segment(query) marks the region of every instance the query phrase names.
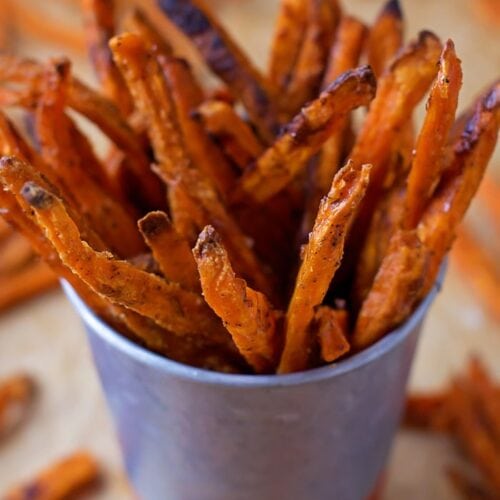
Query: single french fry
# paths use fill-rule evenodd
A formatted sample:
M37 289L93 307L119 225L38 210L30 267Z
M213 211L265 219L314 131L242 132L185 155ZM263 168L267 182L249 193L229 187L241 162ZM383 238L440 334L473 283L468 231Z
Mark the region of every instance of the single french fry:
M368 61L374 72L378 79L382 74L403 44L403 15L399 0L388 0L370 30L367 42Z
M432 32L425 31L420 33L417 41L411 43L399 53L390 66L382 75L377 84L377 93L370 107L349 157L358 164L370 162L373 166L369 189L353 230L354 236L362 232L361 228L367 227L379 197L387 172L387 168L392 146L398 135L398 131L407 121L417 103L422 99L437 74L438 69L437 64L441 50L441 42ZM362 238L356 238L357 242L362 243Z
M307 24L298 56L292 72L283 103L292 115L298 112L304 105L308 101L315 97L320 88L328 55L340 17L340 8L336 0L307 0Z
M25 264L33 257L33 252L29 243L23 236L17 233L13 233L7 240L0 244L0 276L14 273Z
M370 165L359 166L350 162L338 172L334 179L328 196L323 199L304 254L286 316L285 343L278 371L284 373L307 369L311 340L309 326L314 316L314 309L321 304L333 277L341 262L343 255L345 237L369 183Z
M249 125L238 115L233 106L224 101L216 100L210 100L202 103L196 110L194 117L202 122L204 127L210 135L215 136L224 148L229 148L226 151L237 166L243 169L252 161L256 160L264 151L264 147L254 133Z
M316 331L317 338L319 343L321 356L322 360L328 363L334 361L345 354L350 351L350 345L347 336L347 311L334 309L328 306L320 306L315 312L313 329Z
M177 191L176 197L189 209L195 209L195 213L188 213L200 231L206 224L213 224L223 240L224 244L230 253L232 261L238 273L265 293L270 293L272 286L249 245L248 240L224 206L219 195L211 184L193 164L178 128L176 113L169 90L157 62L146 48L142 39L137 34L126 34L112 40L111 47L118 65L121 69L140 110L148 119L149 133L158 162L155 170L164 182ZM172 217L177 230L177 217L174 212ZM199 214L204 218L204 224L200 227ZM191 236L179 231L185 238Z
M0 276L0 312L17 305L26 300L56 287L59 283L58 278L45 262L39 261L35 259L16 272L7 276Z
M56 177L55 181L57 186L70 196L69 200L74 208L79 210L89 218L99 236L110 246L111 250L125 257L140 253L145 247L136 226L133 215L121 204L102 188L86 171L81 158L76 152L72 145L70 130L72 126L70 118L64 113L65 90L69 83L69 64L65 61L56 61L48 66L45 79L45 89L39 103L36 114L36 128L42 147L42 155L46 163L50 165Z
M213 226L207 226L200 235L193 252L197 264L205 300L220 318L231 335L236 346L247 361L257 373L270 373L276 367L278 342L276 328L276 314L268 300L264 295L248 287L245 281L237 277L233 270L227 253Z
M193 162L202 173L212 182L219 192L225 197L231 192L236 181L234 173L231 166L219 149L211 140L201 125L192 117L192 113L200 106L204 98L203 90L196 81L186 61L180 59L161 57L160 62L169 86L176 109L176 115L189 154Z
M321 147L325 143L337 126L351 110L369 103L375 93L375 83L372 72L368 67L364 66L355 70L347 71L334 81L316 100L309 104L296 116L283 133L272 146L267 149L245 173L241 180L241 185L244 191L258 202L264 202L285 187L305 166L307 162Z
M270 55L268 73L270 81L279 92L284 92L289 84L292 73L300 53L304 38L307 24L308 0L281 0L278 16L276 21Z
M498 270L497 263L480 244L474 238L470 232L464 228L458 229L458 236L454 243L451 258L452 262L467 281L467 285L479 299L481 305L495 320L500 322L500 303L498 299L500 296L500 271Z
M460 61L456 55L453 42L449 39L445 44L439 63L439 71L431 89L427 104L426 115L416 145L414 157L407 184L407 203L406 226L410 230L416 227L437 184L444 167L445 151L449 134L453 124L458 101L458 97L462 82L462 74Z
M177 335L195 334L216 340L225 339L226 335L219 321L214 316L198 294L184 290L176 283L169 283L157 276L141 271L128 262L118 260L106 252L96 252L86 243L80 239L80 232L59 198L31 182L24 186L22 195L33 208L38 222L44 230L46 236L56 248L63 263L68 267L97 293L108 298L113 302L126 307L153 320L160 326Z
M26 419L33 403L36 391L36 385L34 379L26 375L16 375L4 380L0 380L0 440L9 435L14 429Z
M235 96L239 97L247 110L251 119L258 129L260 135L269 143L273 140L278 128L277 111L271 86L253 65L236 43L200 2L196 0L159 0L158 5L175 25L193 41L209 66L226 84Z
M356 322L352 339L353 346L358 350L371 345L406 319L412 311L418 299L421 286L425 276L429 258L428 252L420 241L415 231L403 231L399 230L393 235L369 293L363 302Z
M345 114L343 121L338 124L328 139L323 145L316 161L313 167L311 185L304 216L302 233L307 234L312 227L321 199L328 191L335 174L341 166L342 156L344 152L346 136L349 132L349 115ZM343 73L357 66L367 31L366 26L354 17L348 16L342 16L336 34L334 42L330 51L329 58L323 81L323 88L325 88Z
M114 0L82 0L82 7L86 39L87 43L89 56L104 93L114 102L121 111L124 116L128 116L133 110L133 103L127 87L119 70L115 65L108 45L109 41L115 34L115 24L114 20L115 10Z
M57 462L41 472L34 478L8 491L3 500L62 500L72 498L84 490L97 484L100 476L99 466L93 456L83 451L79 451Z
M198 274L191 250L187 241L178 234L172 224L167 215L163 212L151 212L139 221L139 227L144 238L153 253L154 258L157 262L164 276L169 280L178 283L186 289L196 291L200 291L200 286Z
M441 432L445 431L450 433L451 429L450 426L442 426L443 419L441 417L442 413L446 411L447 399L448 394L444 391L430 394L412 394L407 398L404 419L404 425L415 428Z
M447 168L448 172L438 188L421 219L418 229L420 239L431 252L431 261L421 293L421 298L430 290L438 273L442 260L450 248L456 236L456 230L479 186L489 160L496 144L500 122L500 83L496 82L476 103L475 112L465 124L462 135L455 144L454 148L455 152L452 164Z

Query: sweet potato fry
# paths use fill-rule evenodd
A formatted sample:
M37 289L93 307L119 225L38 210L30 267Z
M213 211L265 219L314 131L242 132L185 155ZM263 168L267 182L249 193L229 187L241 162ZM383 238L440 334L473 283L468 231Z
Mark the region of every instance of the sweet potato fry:
M26 375L17 375L4 380L0 381L0 439L4 438L26 419L33 404L36 391L36 385L34 379Z
M439 61L439 72L432 86L427 104L426 116L418 138L413 161L407 184L407 203L406 228L411 229L416 227L444 169L445 150L449 134L453 123L458 102L458 97L462 82L462 74L460 61L456 55L453 42L449 39L445 45Z
M240 352L257 373L270 373L276 367L278 341L276 327L276 313L264 295L248 287L245 281L237 277L233 270L227 253L222 244L221 240L213 227L207 226L200 235L193 252L198 268L205 300L221 319L228 330Z
M0 276L6 275L14 273L25 264L33 257L33 252L30 245L26 239L17 233L13 233L7 240L0 244Z
M247 170L241 180L241 185L248 195L260 202L264 202L285 187L305 166L308 160L317 152L348 113L355 108L369 103L375 91L375 82L371 70L366 66L345 73L338 78L314 101L306 106L294 119L272 146L263 153L251 168Z
M239 97L247 110L251 119L255 123L262 138L268 142L272 141L278 129L277 111L273 99L273 91L271 86L252 64L245 54L230 37L228 33L216 21L206 8L201 8L201 2L193 0L159 0L158 4L173 23L193 41L211 69L223 80L234 95Z
M328 306L320 306L315 313L313 328L316 332L320 348L321 356L322 360L328 363L334 361L345 354L350 350L350 345L347 336L347 311L334 309Z
M498 299L500 296L500 271L497 266L497 262L489 255L479 242L475 241L471 233L464 228L458 229L458 237L454 243L451 259L466 280L467 284L480 301L480 304L495 320L500 322L500 303Z
M61 500L74 498L84 490L97 484L100 476L99 466L93 456L85 452L79 451L58 462L41 472L34 478L19 486L12 489L5 495L4 500Z
M445 431L449 433L450 429L449 425L443 427L441 424L444 420L440 417L442 413L446 411L447 399L447 393L443 391L432 394L413 394L408 397L405 410L404 425L415 428L441 432Z
M281 0L280 4L280 8L276 22L271 49L268 72L270 81L279 92L284 92L289 84L292 73L300 53L306 30L307 22L308 4L308 0Z
M441 44L438 38L432 33L425 31L420 33L418 40L412 43L399 53L386 72L381 76L377 86L377 93L373 101L349 157L356 163L362 164L368 162L373 164L373 169L370 178L370 185L353 231L357 235L360 228L367 227L377 201L386 176L387 161L391 152L391 147L398 135L398 131L406 122L413 109L422 98L438 72L437 64L441 50Z
M369 292L361 307L355 326L352 341L354 347L359 350L372 344L406 319L415 306L425 274L429 258L427 251L420 241L415 231L397 231L391 239L389 246Z
M370 30L367 45L368 61L374 72L377 78L379 78L403 44L403 15L399 0L388 0L375 22Z
M59 282L57 277L52 270L48 267L46 263L35 259L23 267L15 273L7 276L0 276L0 312L8 309L26 300L58 286Z
M89 219L98 233L109 245L112 251L126 257L139 253L144 249L143 242L135 224L134 217L96 182L87 173L80 157L73 148L70 132L72 125L70 118L64 113L65 90L69 80L69 65L64 60L49 65L46 75L44 92L39 103L36 114L37 133L41 141L43 158L51 167L57 179L52 179L60 189L69 194L72 206L82 211Z
M303 234L307 234L311 228L319 206L321 198L327 193L335 174L341 166L342 157L345 147L345 140L349 130L349 115L346 114L342 122L338 124L327 141L323 145L316 162L313 166L312 173L311 185L303 221ZM355 18L350 16L343 16L339 24L334 42L330 51L327 67L323 81L323 88L325 88L343 73L357 66L367 31L365 25Z
M115 34L115 24L114 20L115 10L114 0L82 0L82 6L86 39L90 58L99 81L104 92L119 108L124 116L128 116L133 110L133 103L127 87L119 70L115 65L108 45L109 41Z
M202 122L204 127L210 135L215 136L225 150L228 155L235 163L239 167L243 169L252 161L256 160L264 151L264 147L247 123L240 117L232 106L224 101L210 100L201 104L196 110L194 117Z
M126 307L153 320L159 325L177 335L195 334L215 339L225 339L225 333L219 322L213 315L199 295L182 289L177 283L169 283L154 275L142 271L125 261L117 260L107 252L96 252L88 244L81 240L79 230L68 214L61 200L47 191L33 183L26 183L21 194L32 207L39 223L46 235L58 252L62 262L94 290L99 294L109 298L112 302Z
M340 17L340 8L336 0L307 0L307 23L303 40L290 80L285 97L286 108L294 116L304 105L308 101L315 97L320 88L328 55Z
M314 310L323 300L332 279L342 260L345 236L362 199L369 181L370 165L359 166L349 162L335 177L328 196L323 199L308 243L305 248L302 263L297 277L294 291L287 311L285 344L278 371L285 373L307 369L311 342L309 326L314 316Z
M200 212L204 219L204 226L198 227L199 231L207 224L212 223L221 236L226 247L230 253L232 261L238 273L266 294L272 287L249 245L248 240L225 208L216 190L192 162L177 124L177 118L170 93L157 62L146 49L140 37L134 34L127 34L116 38L110 43L118 65L122 71L139 108L148 119L150 137L159 163L155 170L165 183L177 190L177 198L186 203L188 209L194 208L197 212L190 218L198 225ZM177 230L176 214L173 213L174 224ZM185 238L190 236L179 231Z
M146 242L151 249L153 253L154 258L157 262L164 276L169 280L178 283L188 290L200 291L200 286L198 274L191 250L187 241L177 233L167 215L163 212L151 212L139 221L139 227Z
M171 91L176 110L176 114L186 147L193 162L200 171L212 182L219 192L225 197L233 188L236 180L231 166L219 149L211 140L201 125L192 117L192 113L203 102L204 96L203 90L196 81L186 61L180 59L163 57L160 59L162 68Z
M481 182L485 169L494 149L497 139L500 122L500 83L496 82L476 103L474 115L466 122L462 135L454 145L455 155L452 163L426 210L418 227L419 238L431 252L431 261L421 293L422 298L430 289L438 273L442 260L450 248L456 236L456 230Z

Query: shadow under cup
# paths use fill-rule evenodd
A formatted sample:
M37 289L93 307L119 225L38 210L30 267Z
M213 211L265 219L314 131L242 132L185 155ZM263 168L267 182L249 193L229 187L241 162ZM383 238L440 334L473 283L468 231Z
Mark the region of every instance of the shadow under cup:
M85 324L95 363L118 433L128 474L140 498L150 500L359 500L366 498L374 488L384 467L403 407L408 376L422 324L443 278L443 271L438 283L405 324L368 349L338 363L304 372L287 375L230 375L193 368L161 357L134 344L107 326L90 311L67 283L63 283L64 290Z

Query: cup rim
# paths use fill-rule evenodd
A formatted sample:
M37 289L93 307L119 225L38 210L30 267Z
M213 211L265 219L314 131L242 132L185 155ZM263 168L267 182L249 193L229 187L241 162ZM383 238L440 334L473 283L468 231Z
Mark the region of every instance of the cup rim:
M176 377L198 383L248 388L292 386L318 382L328 378L342 375L360 368L389 352L406 338L418 325L423 320L428 309L441 289L446 269L444 264L432 289L407 320L407 321L369 347L342 360L324 366L290 374L274 374L270 375L250 374L230 374L212 371L187 365L162 356L135 343L114 330L97 316L84 302L68 282L61 278L61 283L65 294L91 333L99 336L108 344L139 363L147 365Z

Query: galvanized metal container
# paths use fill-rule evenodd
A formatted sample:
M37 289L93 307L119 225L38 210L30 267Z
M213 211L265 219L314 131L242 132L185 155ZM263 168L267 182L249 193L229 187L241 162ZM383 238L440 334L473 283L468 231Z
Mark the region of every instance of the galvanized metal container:
M408 376L421 326L436 293L435 288L406 323L370 348L339 363L301 373L273 376L228 375L197 369L162 358L132 343L111 329L92 313L66 283L65 292L84 321L96 365L116 425L128 473L140 498L148 500L358 500L366 498L373 489L384 467L403 407Z

